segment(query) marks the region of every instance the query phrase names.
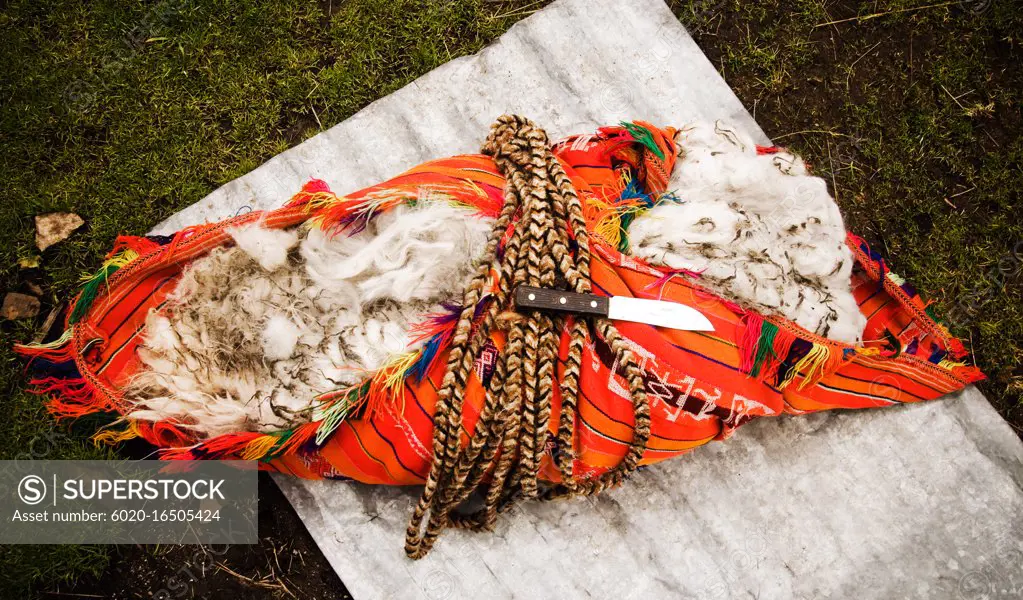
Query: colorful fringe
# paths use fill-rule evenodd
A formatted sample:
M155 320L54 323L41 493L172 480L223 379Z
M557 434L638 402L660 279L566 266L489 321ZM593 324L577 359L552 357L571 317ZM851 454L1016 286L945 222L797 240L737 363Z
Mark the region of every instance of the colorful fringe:
M781 388L788 384L791 378L786 381L778 380L779 374L790 359L792 348L797 339L794 335L754 312L746 312L743 318L745 326L739 346L740 354L740 370L755 378L765 381L772 381ZM784 369L786 374L792 369Z
M663 290L666 285L674 279L681 276L697 279L702 276L703 270L697 271L681 268L679 269L666 269L662 271L662 275L658 279L643 287L643 291L649 292L656 289L658 293L658 300L662 299ZM742 312L741 310L736 310L737 313Z
M250 432L223 435L189 447L164 450L160 455L167 459L213 458L235 456L247 459L268 461L293 451L308 442L322 446L345 420L352 417L368 418L386 402L403 396L401 391L409 377L418 382L425 376L449 341L462 308L456 305L445 305L443 312L427 316L425 320L411 329L412 345L420 344L420 348L396 356L361 384L321 395L315 399L319 418L292 429L268 433ZM152 251L187 236L181 233L173 237L155 238L121 236L97 273L83 278L84 284L69 314L63 334L51 343L16 345L18 353L29 359L29 366L52 376L30 380L32 392L52 397L47 407L57 418L77 418L99 412L121 414L121 406L96 391L78 372L72 342L76 324L85 317L111 277L123 268ZM286 205L317 212L312 223L335 233L357 234L376 214L402 203L409 204L427 198L463 205L444 193L444 186L433 186L427 193L421 184L388 188L355 201L337 196L320 180L311 180ZM98 443L114 444L141 437L157 446L180 445L190 438L177 424L167 422L149 423L123 418L94 434L93 440ZM467 205L484 214L496 214L501 198L492 196L473 183L480 205Z
M474 182L464 179L455 184L438 183L426 185L420 182L394 185L373 191L355 200L330 194L319 194L303 202L309 211L317 213L311 220L313 225L332 234L354 235L364 230L371 220L377 215L400 205L414 206L418 202L445 202L489 216L496 216L500 209L494 198ZM473 191L480 202L471 204L458 199L465 196L467 188Z
M398 355L361 384L323 394L315 398L317 418L294 429L266 433L250 432L222 435L190 448L166 450L160 458L180 460L191 460L199 458L214 458L237 455L244 460L270 461L312 442L317 448L326 443L342 423L351 418L368 419L386 403L402 396L407 377L419 382L438 358L440 349L446 347L457 324L462 307L448 303L444 312L430 315L421 323L412 328L413 344L421 344L419 349ZM106 433L109 439L118 439L112 434Z
M659 143L653 132L653 128L640 122L621 122L620 124L628 133L631 137L631 142L640 144L662 161L664 161L666 149Z
M229 242L221 224L193 226L171 237L121 238L98 272L88 278L71 309L62 337L51 342L16 347L32 367L48 374L32 382L37 392L53 396L49 410L63 418L103 412L121 418L95 435L96 442L117 443L140 437L159 447L167 459L238 458L269 462L282 458L308 476L363 475L379 482L415 482L420 475L414 446L429 437L429 421L420 417L436 399L434 379L463 308L451 305L413 329L411 347L358 384L316 397L311 421L290 429L267 433L242 431L195 443L187 423L134 421L126 417L115 392L117 378L131 375L131 366L91 371L91 356L104 345L89 346L93 330L102 321L121 323L113 330L127 336L139 331L138 305L126 301L123 306L95 302L108 286L156 280L155 272L170 272L209 250ZM557 146L557 153L579 193L595 250L591 274L595 287L611 295L637 295L654 290L667 301L708 302L705 310L733 334L719 337L644 329L632 338L639 343L674 344L692 352L683 362L691 366L673 375L680 390L702 378L731 376L736 370L765 384L754 389L770 402L795 380L802 391L855 359L865 369L882 368L876 362L891 360L908 367L906 372L892 372L892 378L918 388L916 399L930 399L984 377L976 368L965 366L963 344L924 315L928 305L860 238L848 236L866 285L873 287L876 281L898 301L892 304L914 325L894 351L875 340L870 347L852 347L820 339L781 319L765 318L690 283L698 271L655 269L612 250L628 248L627 229L636 216L664 201L679 201L666 190L676 154L673 129L659 129L639 121L602 129L597 135L577 137ZM230 222L266 218L269 227L293 227L307 222L333 233L356 233L378 214L400 204L437 200L471 207L481 215L496 216L503 202L503 181L489 157L474 155L449 158L420 165L387 182L343 197L335 196L322 181L312 180L280 211L243 214ZM710 418L685 421L655 419L654 426L669 434L662 439L709 439L753 417L735 418L738 394L732 404L709 405L694 410L715 412L721 431ZM863 386L854 379L830 386L823 398L814 389L788 398L779 410L795 412L861 405ZM632 410L601 391L612 376L612 365L601 360L595 348L586 348L583 381L599 381L592 400L616 422ZM589 461L619 451L611 431L603 431L580 446L579 467L596 469ZM372 431L383 422L390 428L392 411L409 446L378 439L367 447L349 446L355 436L389 435L390 431ZM499 350L494 340L488 340L474 369L481 382L488 380L487 365ZM386 463L387 474L369 475L344 461L354 455L371 470ZM693 447L687 440L651 462ZM899 402L899 393L885 393L879 402ZM390 453L394 449L410 460L411 469ZM891 326L894 317L882 312L877 321ZM480 317L489 298L473 308ZM715 381L700 382L710 391ZM343 452L327 452L332 443ZM649 382L658 391L661 382Z
M594 223L591 229L593 234L621 252L627 252L629 248L628 229L634 219L663 202L681 202L674 194L666 192L655 194L644 192L637 180L626 171L622 175L620 192L610 201L593 200L589 201L590 222Z
M742 338L739 343L740 357L739 370L762 381L771 381L779 389L785 389L798 376L801 380L798 386L800 390L818 382L824 377L836 371L849 356L836 344L811 342L803 340L754 312L747 312L743 318L744 325Z
M132 249L124 249L116 254L108 257L98 271L90 276L83 277L84 284L73 309L68 319L68 323L72 325L81 320L85 315L99 294L102 287L114 273L139 257L139 253Z

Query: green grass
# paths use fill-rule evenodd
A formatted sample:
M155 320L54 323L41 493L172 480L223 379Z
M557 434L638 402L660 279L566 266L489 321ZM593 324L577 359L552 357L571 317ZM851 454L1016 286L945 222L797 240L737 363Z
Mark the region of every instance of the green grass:
M143 233L165 218L304 139L345 119L362 107L453 58L477 51L530 10L517 10L528 4L473 1L368 0L188 2L181 0L146 2L111 1L75 2L8 1L0 14L0 58L4 71L0 85L0 137L2 141L0 221L0 291L22 290L27 280L41 278L49 305L72 293L82 273L95 269L118 233ZM4 324L0 351L0 385L4 418L0 424L0 458L11 458L55 430L39 399L24 392L22 366L12 353L10 341L32 339L34 323ZM37 582L56 583L103 572L107 554L103 547L0 547L0 588L18 598ZM41 256L41 272L20 270L18 260L39 256L33 244L34 215L57 210L78 212L88 226ZM46 447L46 458L93 458L105 456L82 437L61 434Z
M818 174L830 182L850 229L864 236L888 258L892 267L935 301L935 313L956 333L971 342L977 362L991 378L981 388L1017 430L1023 433L1023 288L1023 226L1017 214L1023 184L1023 73L1018 66L1023 58L1023 14L1011 3L966 2L919 8L942 3L899 0L864 3L800 0L796 2L727 0L718 9L695 14L690 3L675 2L677 13L770 137L808 157Z
M539 4L451 0L372 0L189 2L68 2L8 1L0 13L0 153L0 223L0 291L20 290L33 278L44 284L49 305L71 293L82 273L96 268L117 233L140 233L227 182L454 57L475 52ZM956 332L972 340L978 362L993 378L984 390L1014 425L1023 423L1020 407L1023 318L1020 289L1023 232L1016 211L1023 184L1020 104L1023 96L1020 43L1023 19L1009 3L994 3L977 15L954 4L819 27L820 23L936 3L893 0L862 4L767 0L675 1L670 4L769 135L805 154L834 188L849 224L891 258L892 266L928 294ZM34 446L48 458L102 457L106 452L51 422L37 398L24 393L22 369L7 341L32 337L36 323L5 324L0 349L0 387L5 418L0 425L0 458L11 458ZM39 582L51 584L104 571L106 548L68 547L0 547L0 589L19 597ZM21 270L17 261L38 256L33 244L33 216L53 210L72 210L87 219L87 227L41 256L40 270Z

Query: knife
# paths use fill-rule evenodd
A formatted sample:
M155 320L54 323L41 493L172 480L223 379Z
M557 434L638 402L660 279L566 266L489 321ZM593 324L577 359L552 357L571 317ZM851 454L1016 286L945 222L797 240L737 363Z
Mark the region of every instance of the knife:
M513 296L517 308L548 310L606 317L610 319L643 323L672 329L696 331L714 331L713 325L704 315L694 308L680 303L618 296L608 297L589 294L581 294L551 289L528 286L518 286Z

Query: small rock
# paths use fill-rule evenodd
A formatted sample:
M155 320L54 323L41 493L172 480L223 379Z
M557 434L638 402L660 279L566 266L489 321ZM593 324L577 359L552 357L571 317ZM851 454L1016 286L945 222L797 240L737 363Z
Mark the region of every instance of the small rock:
M25 285L31 294L37 296L42 296L44 292L43 288L39 285L32 282L27 282Z
M0 309L0 315L3 319L12 320L31 318L35 317L39 313L40 307L40 301L35 297L30 295L13 292L7 294Z
M41 252L49 247L64 240L73 232L84 224L83 220L78 214L58 212L35 216L36 234L36 244Z
M31 256L29 257L20 258L18 262L20 268L25 269L34 269L40 267L40 260L38 256Z

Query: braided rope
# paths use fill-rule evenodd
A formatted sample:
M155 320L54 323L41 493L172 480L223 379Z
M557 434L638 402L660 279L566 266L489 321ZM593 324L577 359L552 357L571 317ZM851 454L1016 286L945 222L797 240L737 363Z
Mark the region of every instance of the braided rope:
M444 378L438 391L433 436L433 460L422 494L407 526L405 551L414 560L426 555L445 526L492 530L499 514L521 497L549 498L579 494L594 494L617 485L638 466L650 434L650 414L641 371L627 343L609 320L554 316L538 310L519 315L510 309L512 291L521 284L551 288L563 283L577 293L589 293L590 244L580 198L551 149L547 134L526 118L504 114L493 126L483 148L506 177L504 204L487 245L479 268L463 297L463 309L453 335ZM624 372L634 409L635 427L633 438L622 462L598 478L578 479L573 475L575 422L583 350L592 329L608 344ZM467 444L462 442L464 390L478 355L496 327L506 332L506 343L488 383L479 420ZM559 341L567 331L568 350L560 386L561 408L557 416L556 433L559 449L553 457L562 479L561 485L540 491L539 472L551 427L551 404L556 377ZM452 512L474 492L485 485L484 506L469 516ZM482 314L477 317L477 305L488 302Z

